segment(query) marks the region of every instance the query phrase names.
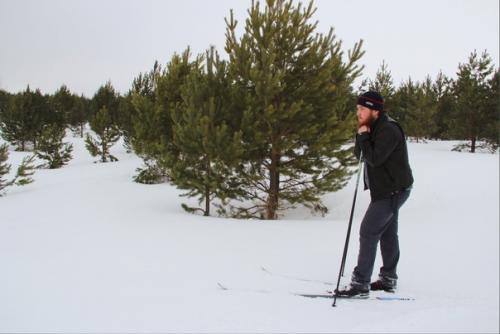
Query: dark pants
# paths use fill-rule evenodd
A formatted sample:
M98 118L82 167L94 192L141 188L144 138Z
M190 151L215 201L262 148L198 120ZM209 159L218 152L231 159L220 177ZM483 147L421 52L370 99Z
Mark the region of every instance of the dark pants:
M385 282L390 285L395 286L397 278L396 270L400 255L398 235L398 212L401 207L409 197L412 190L408 189L394 194L391 198L372 201L369 205L360 227L360 246L357 265L354 270L352 277L352 284L363 289L369 289L369 286L374 266L378 242L380 243L383 265L380 269L379 277Z

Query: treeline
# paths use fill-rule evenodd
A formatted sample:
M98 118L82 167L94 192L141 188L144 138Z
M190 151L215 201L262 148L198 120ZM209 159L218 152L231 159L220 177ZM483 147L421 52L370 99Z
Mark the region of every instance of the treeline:
M491 56L485 51L480 55L474 50L465 62L458 65L456 78L451 78L439 72L433 80L429 75L421 82L409 78L396 87L393 82L391 72L384 61L373 80L365 80L359 90L368 88L378 90L385 97L386 103L385 107L388 113L402 124L408 136L417 142L429 139L466 141L455 146L454 150L467 150L473 153L479 148L496 152L499 146L500 126L500 93L499 86L500 80L499 69L494 67Z
M64 142L68 129L75 136L85 138L87 148L92 156L98 156L101 162L118 160L109 153L109 147L119 139L120 104L125 102L109 82L100 88L91 99L71 93L68 88L64 85L53 94L42 94L39 89L33 90L28 86L25 90L14 95L0 89L0 136L18 151L33 151L33 155L26 157L18 167L15 177L8 181L5 176L10 172L11 166L8 162L8 144L0 145L0 197L8 186L23 185L33 182L32 176L35 169L42 168L56 169L65 166L72 158L73 145ZM89 125L95 136L90 135L86 129ZM35 166L35 158L43 162Z
M39 89L33 90L28 86L25 91L12 95L4 91L0 91L0 111L1 119L0 128L3 138L8 141L17 146L17 149L23 151L36 149L45 129L50 126L64 129L70 127L83 133L83 127L88 118L87 113L89 100L82 96L77 96L70 93L67 87L63 85L55 94L51 95L47 94L42 94Z
M14 178L7 181L6 177L9 173L12 166L8 162L8 144L0 145L0 197L4 194L7 188L14 185L24 185L33 182L32 176L36 168L60 168L71 159L72 145L63 142L68 127L83 133L84 126L87 121L87 110L88 100L81 96L77 96L70 93L67 87L63 85L54 95L42 94L39 89L33 90L28 86L25 91L15 94L10 94L0 89L0 134L3 139L13 145L17 151L34 151L33 155L25 157L17 169ZM44 163L34 166L35 158L41 159Z
M385 62L373 80L366 80L360 88L354 89L354 80L361 75L362 67L357 64L363 54L361 41L345 54L332 30L327 34L316 33L317 22L311 22L315 9L311 1L308 5L282 0L267 0L263 9L258 2L252 2L242 36L236 36L237 23L232 12L226 20L226 50L229 60L223 60L213 46L202 54L193 56L188 48L183 52L174 54L164 67L156 62L151 70L136 76L127 94L119 95L108 81L90 99L72 94L64 86L53 95L43 95L38 91L27 90L13 95L0 91L0 130L3 138L21 150L32 149L40 152L44 138L52 138L51 151L57 161L70 159L70 146L63 150L62 129L70 129L79 136L85 137L87 150L102 162L117 161L108 149L122 136L127 149L143 159L144 166L138 170L133 180L143 183L169 182L186 192L182 195L197 198L199 205L194 207L182 204L185 210L211 216L214 207L218 215L243 218L277 219L282 212L299 204L323 214L328 211L320 199L323 194L341 189L351 177L354 161L352 146L355 133L355 102L358 91L370 88L380 91L385 98L389 114L400 121L409 135L416 140L435 139L467 140L473 152L477 146L487 145L492 150L498 146L498 70L494 71L489 54L478 55L474 52L466 63L460 65L456 80L440 74L433 80L429 78L420 84L409 79L398 87L394 86L390 71ZM84 133L87 124L92 131Z

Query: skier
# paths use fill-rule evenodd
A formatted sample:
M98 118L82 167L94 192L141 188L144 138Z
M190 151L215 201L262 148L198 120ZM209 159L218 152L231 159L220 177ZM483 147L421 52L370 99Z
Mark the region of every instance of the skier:
M369 290L383 290L389 292L394 292L398 278L396 270L400 255L398 236L398 211L409 197L414 181L409 163L405 135L400 125L385 113L383 97L377 92L369 91L358 97L357 106L358 129L354 151L355 155L359 160L361 152L364 163L364 190L369 189L371 200L360 227L360 245L357 264L352 274L351 282L348 288L336 292L337 297L349 298L354 297L361 298L369 296ZM377 248L379 240L382 255L383 265L380 269L378 280L370 284Z

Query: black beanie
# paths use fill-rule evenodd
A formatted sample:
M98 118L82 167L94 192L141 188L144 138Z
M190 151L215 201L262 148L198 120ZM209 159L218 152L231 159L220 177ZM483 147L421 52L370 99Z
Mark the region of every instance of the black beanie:
M364 106L370 109L377 110L383 112L384 101L383 98L378 92L374 91L367 91L358 97L357 104L360 105Z

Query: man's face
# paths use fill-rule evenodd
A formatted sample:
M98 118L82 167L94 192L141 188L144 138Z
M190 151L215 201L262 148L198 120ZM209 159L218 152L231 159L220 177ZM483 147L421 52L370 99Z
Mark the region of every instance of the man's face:
M373 110L361 105L357 105L357 114L358 122L359 126L365 125L368 126L376 119L378 118L379 111Z

